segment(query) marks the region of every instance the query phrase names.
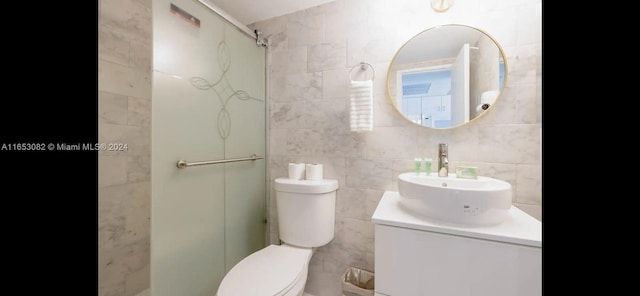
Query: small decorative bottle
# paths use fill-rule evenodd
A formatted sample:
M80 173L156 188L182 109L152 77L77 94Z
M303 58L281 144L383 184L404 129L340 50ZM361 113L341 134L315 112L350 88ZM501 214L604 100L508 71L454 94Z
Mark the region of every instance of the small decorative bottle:
M432 159L430 158L424 158L424 170L426 175L429 176L431 173L431 167Z

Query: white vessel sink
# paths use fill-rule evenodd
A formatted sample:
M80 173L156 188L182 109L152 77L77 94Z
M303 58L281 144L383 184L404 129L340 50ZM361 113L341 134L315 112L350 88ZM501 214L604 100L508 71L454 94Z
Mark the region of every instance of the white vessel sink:
M422 173L418 175L413 172L398 175L399 201L403 209L413 214L432 218L446 222L471 225L495 225L503 222L512 203L512 186L507 182L492 178L480 176L476 179L465 179L457 178L455 174L450 174L446 177L438 177L436 172L429 175Z

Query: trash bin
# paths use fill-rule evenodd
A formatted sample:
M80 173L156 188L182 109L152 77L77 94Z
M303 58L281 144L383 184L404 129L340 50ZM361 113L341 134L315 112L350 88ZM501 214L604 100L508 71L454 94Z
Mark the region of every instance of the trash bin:
M374 296L374 273L368 271L353 267L349 267L346 271L342 278L342 288L344 296Z

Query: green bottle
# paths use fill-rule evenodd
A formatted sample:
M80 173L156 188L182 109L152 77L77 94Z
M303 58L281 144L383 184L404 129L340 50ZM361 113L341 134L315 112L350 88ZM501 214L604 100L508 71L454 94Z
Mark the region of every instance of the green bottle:
M424 170L426 175L429 176L431 173L431 167L432 159L430 158L424 158Z

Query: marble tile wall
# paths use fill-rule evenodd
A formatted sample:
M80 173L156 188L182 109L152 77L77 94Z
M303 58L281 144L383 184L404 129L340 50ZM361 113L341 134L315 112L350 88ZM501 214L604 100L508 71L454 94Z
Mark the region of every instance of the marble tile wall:
M260 29L271 42L267 57L269 100L269 180L287 175L287 162L318 162L324 164L326 178L338 179L335 238L331 243L318 249L312 258L306 291L314 295L341 295L340 277L348 266L374 270L373 225L370 218L385 190L397 190L396 175L412 170L412 159L419 156L436 158L437 143L449 143L450 166L477 165L481 174L506 180L514 187L513 204L541 220L542 197L541 109L541 0L493 0L489 1L457 0L451 9L443 13L435 13L430 7L430 0L338 0L326 4L253 24L249 27ZM463 127L446 130L427 129L413 125L398 114L389 101L386 91L386 72L395 51L414 35L428 28L447 23L470 25L488 32L501 44L507 56L508 76L505 89L499 100L486 116ZM348 126L348 70L361 61L372 63L376 70L374 85L374 132L362 134L350 133ZM270 243L278 243L275 199L270 197Z
M150 272L150 159L151 87L152 27L151 0L101 0L99 4L98 45L98 137L100 143L127 143L127 151L99 151L98 159L98 295L103 296L135 295L149 288Z

